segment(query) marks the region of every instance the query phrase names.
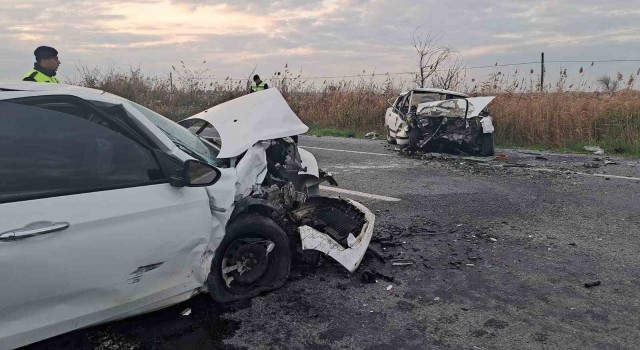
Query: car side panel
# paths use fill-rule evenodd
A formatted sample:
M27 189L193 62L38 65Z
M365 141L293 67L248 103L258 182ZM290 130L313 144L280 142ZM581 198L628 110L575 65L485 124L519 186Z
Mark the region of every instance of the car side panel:
M0 282L0 348L14 348L79 328L149 309L153 305L185 295L202 286L202 278L195 273L207 253L213 228L208 196L204 188L176 188L164 183L160 184L65 196L0 204L0 233L15 229L37 221L69 222L69 229L14 241L0 241Z

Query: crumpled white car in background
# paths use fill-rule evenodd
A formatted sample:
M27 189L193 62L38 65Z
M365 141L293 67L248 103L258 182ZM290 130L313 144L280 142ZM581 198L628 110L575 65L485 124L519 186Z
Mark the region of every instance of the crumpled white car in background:
M185 300L204 290L220 303L241 299L284 285L292 263L310 248L332 257L350 271L356 270L370 242L375 218L368 209L355 201L316 196L322 174L312 154L298 148L291 137L308 131L275 88L248 95L207 110L184 123L198 122L215 127L221 137L218 144L211 143L159 114L120 97L103 92L64 84L0 83L0 299L0 349L15 348L76 329L156 310Z

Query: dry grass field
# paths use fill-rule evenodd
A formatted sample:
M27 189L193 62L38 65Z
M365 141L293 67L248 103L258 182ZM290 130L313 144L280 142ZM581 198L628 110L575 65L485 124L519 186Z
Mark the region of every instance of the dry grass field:
M608 152L632 154L640 154L640 92L634 88L635 73L624 79L622 73L612 79L618 87L608 91L604 85L585 79L581 68L574 84L568 84L566 69L553 84L545 87L545 92L541 93L533 75L521 77L516 74L509 76L497 72L481 82L476 82L463 90L472 95L498 95L497 99L489 106L497 130L496 139L499 146L513 146L558 149L581 150L584 145L598 145ZM383 116L388 105L387 100L396 96L400 91L410 88L411 84L388 78L382 81L366 75L349 80L335 81L306 80L285 70L283 74L276 74L266 80L280 90L293 109L316 133L346 136L357 136L369 131L383 132ZM181 119L218 104L247 93L247 81L229 79L214 81L200 79L207 71L193 71L183 66L174 70L172 82L167 76L159 77L148 75L137 68L126 72L106 71L83 68L79 79L70 83L101 89L135 101L175 120Z

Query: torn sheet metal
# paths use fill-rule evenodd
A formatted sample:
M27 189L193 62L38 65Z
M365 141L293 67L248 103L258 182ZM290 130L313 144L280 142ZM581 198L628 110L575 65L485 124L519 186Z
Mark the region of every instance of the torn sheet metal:
M269 146L269 142L259 142L248 149L242 158L238 163L236 167L237 177L238 181L236 185L236 201L251 194L255 186L260 186L264 180L267 173L267 159L265 151Z
M463 99L454 99L437 101L422 103L418 105L417 114L423 117L438 117L461 118L465 118L465 114L467 107L466 101L468 101L468 113L466 114L466 118L471 118L478 117L479 115L496 96L491 96L489 97L478 97Z
M302 249L306 250L310 249L319 251L331 257L350 271L353 272L357 269L363 258L366 252L372 237L375 220L375 215L365 206L353 200L345 200L364 215L364 224L357 238L351 233L347 236L345 245L339 243L327 233L324 233L310 226L306 225L299 227L299 231L302 243Z
M277 89L270 88L262 91L246 95L215 106L186 119L202 119L212 124L219 133L222 141L222 147L218 158L231 158L239 155L251 147L257 142L263 140L268 140L307 133L308 128L295 114Z

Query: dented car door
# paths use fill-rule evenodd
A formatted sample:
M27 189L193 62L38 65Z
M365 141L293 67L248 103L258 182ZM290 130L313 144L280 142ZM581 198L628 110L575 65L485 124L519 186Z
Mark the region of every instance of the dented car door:
M33 105L29 99L21 99L20 104L0 101L0 170L3 174L0 183L0 268L0 348L12 348L82 327L158 308L189 298L203 282L196 274L211 238L213 222L206 188L174 187L168 183L168 174L163 173L152 150L128 137L127 131L94 113L90 119L83 118L81 106L48 97L48 105L75 115Z

